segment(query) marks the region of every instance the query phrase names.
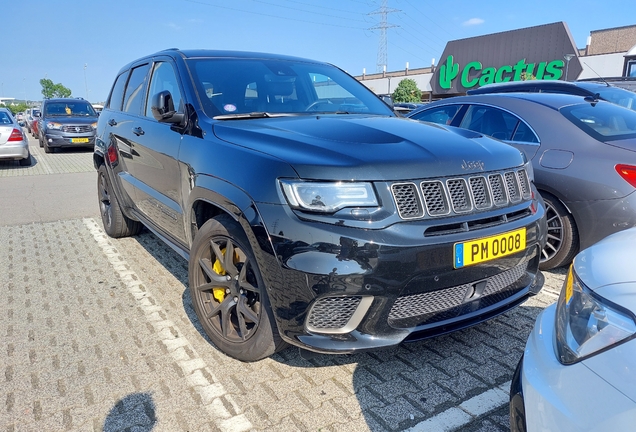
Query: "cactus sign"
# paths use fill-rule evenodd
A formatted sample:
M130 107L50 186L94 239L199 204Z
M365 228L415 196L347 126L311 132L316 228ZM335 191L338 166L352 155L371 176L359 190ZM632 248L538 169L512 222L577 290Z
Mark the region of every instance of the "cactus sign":
M484 67L482 63L478 61L472 61L468 63L462 68L460 73L460 65L454 62L453 55L449 55L446 59L446 63L439 66L439 85L444 89L451 89L453 80L459 78L463 87L467 89L493 83L522 80L526 76L531 75L537 79L556 80L562 77L565 64L564 60L555 60L548 62L544 61L536 65L533 63L526 63L526 59L520 60L513 65L503 65L498 68L494 67Z
M548 80L568 79L573 81L583 69L576 54L578 51L564 21L556 23L448 42L431 81L431 86L434 94L458 94L487 84L521 80L529 78ZM572 54L568 65L564 59L566 54ZM568 76L564 76L567 70Z

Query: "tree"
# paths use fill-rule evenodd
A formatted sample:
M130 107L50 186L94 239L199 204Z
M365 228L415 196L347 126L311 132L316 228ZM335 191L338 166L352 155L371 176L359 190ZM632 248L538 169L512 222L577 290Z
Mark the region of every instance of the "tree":
M42 87L42 93L45 98L49 98L58 97L62 98L66 97L70 97L72 93L71 90L60 83L54 84L53 81L47 78L44 78L39 81Z
M404 79L400 81L392 96L394 102L413 102L417 103L421 102L421 91L417 87L416 82L412 79Z
M14 115L18 113L19 112L23 112L27 110L28 106L24 103L20 103L16 104L0 104L0 107L9 109L12 113Z

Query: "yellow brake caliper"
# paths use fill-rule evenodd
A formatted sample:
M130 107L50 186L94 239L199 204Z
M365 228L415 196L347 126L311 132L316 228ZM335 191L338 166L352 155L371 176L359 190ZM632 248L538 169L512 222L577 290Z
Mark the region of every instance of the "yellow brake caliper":
M220 303L223 301L226 295L226 289L222 287L213 287L213 297ZM217 274L222 275L226 275L226 271L223 266L220 260L217 258L213 265L213 269ZM238 256L235 251L233 259L234 263L236 264L238 260ZM225 255L226 249L225 248L221 249L221 254Z

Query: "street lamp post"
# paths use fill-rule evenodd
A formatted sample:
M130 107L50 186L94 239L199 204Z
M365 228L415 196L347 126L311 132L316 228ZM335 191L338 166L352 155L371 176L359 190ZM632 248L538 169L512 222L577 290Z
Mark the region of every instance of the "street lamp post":
M564 58L566 61L565 80L566 81L568 81L568 75L569 63L572 58L576 56L573 54L566 54L565 53Z
M87 65L85 62L84 69L85 82L86 96L86 100L88 100L88 91L87 80L86 71Z

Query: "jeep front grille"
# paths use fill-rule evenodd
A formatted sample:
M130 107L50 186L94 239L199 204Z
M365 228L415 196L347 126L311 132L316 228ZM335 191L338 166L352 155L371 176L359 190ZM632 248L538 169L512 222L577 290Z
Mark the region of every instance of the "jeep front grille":
M392 194L401 218L406 219L422 218L426 216L435 217L454 214L456 215L487 210L494 207L502 207L518 203L531 197L531 189L529 180L525 169L519 169L510 171L445 179L425 180L418 182L405 182L395 183L391 185Z

